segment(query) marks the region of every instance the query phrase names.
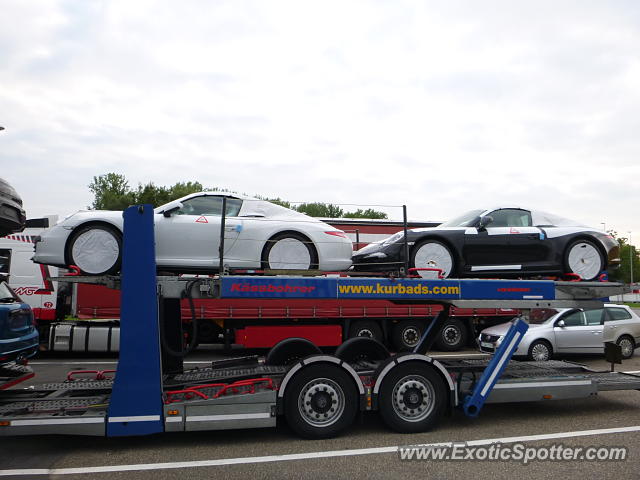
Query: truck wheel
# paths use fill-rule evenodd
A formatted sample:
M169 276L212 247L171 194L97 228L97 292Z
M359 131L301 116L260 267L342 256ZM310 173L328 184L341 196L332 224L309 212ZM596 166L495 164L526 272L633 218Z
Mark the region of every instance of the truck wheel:
M424 323L414 320L404 320L395 325L392 331L392 343L398 352L412 350L419 342L422 336L424 329Z
M392 369L382 381L378 403L381 416L388 427L399 433L414 433L421 432L431 429L444 414L448 395L446 387L440 375L429 365L417 362L405 362L400 364Z
M360 337L367 337L372 338L377 341L383 343L383 333L381 328L378 322L371 320L361 320L352 323L349 330L349 338Z
M456 351L461 349L466 345L468 336L468 331L462 320L451 318L446 321L441 330L438 341L436 343L438 349L445 351Z
M270 349L266 356L265 361L265 365L290 365L303 358L312 355L321 353L321 350L309 340L302 338L289 338L280 341Z
M373 338L361 337L354 337L341 344L335 351L335 356L340 359L348 363L353 363L359 360L377 361L387 359L390 355L385 346Z
M219 335L222 331L220 327L212 321L207 319L198 319L197 334L197 344L204 344L217 343Z
M284 396L284 412L287 423L297 434L304 438L314 439L329 438L337 435L352 424L358 411L358 397L355 382L344 370L332 364L325 363L308 366L295 375L286 389Z
M67 258L70 265L76 265L83 274L94 275L112 274L118 272L121 264L122 234L112 226L93 224L77 228L73 233L67 245Z

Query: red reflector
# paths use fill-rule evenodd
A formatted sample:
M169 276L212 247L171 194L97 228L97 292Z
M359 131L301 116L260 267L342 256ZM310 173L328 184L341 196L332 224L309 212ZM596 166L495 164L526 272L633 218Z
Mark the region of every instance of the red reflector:
M329 231L323 232L329 235L331 235L344 238L348 238L345 232L336 230L337 231Z
M10 357L6 356L1 356L0 359L0 361L3 361L8 359Z

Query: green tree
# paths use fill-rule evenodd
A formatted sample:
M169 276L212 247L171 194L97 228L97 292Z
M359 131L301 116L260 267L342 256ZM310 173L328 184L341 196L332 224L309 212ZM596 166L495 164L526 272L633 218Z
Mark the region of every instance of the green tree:
M331 204L315 202L313 203L304 203L298 206L296 210L302 213L304 213L312 217L333 218L341 218L344 212L339 206Z
M620 249L620 257L621 261L620 266L618 269L611 271L610 276L610 280L628 283L631 281L631 271L633 271L633 278L634 282L638 282L640 279L640 259L638 255L638 251L636 247L628 243L628 238L617 236L617 232L611 230L607 232L614 237L618 242Z
M359 208L354 212L348 212L344 214L344 218L356 218L379 219L387 219L388 217L386 213L381 211L377 211L373 209L369 208L365 210Z
M200 182L178 182L171 187L157 186L152 182L145 184L139 184L135 190L130 189L127 179L122 175L114 173L109 173L93 177L93 181L89 184L89 188L95 196L91 208L95 209L116 210L123 210L133 204L151 204L155 207L192 193L205 190Z
M93 177L93 181L88 186L91 191L94 195L94 199L90 208L100 210L122 210L134 203L134 195L130 188L126 179L123 175L114 173L109 173L102 175Z

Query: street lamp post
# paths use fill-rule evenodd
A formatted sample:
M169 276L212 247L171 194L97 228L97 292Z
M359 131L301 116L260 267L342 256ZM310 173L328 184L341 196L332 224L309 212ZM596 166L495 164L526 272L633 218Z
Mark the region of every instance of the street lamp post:
M606 224L605 222L600 222L602 226L603 224L603 231L607 232L606 231Z
M632 287L633 283L633 257L632 252L633 254L633 248L631 242L631 231L629 231L629 250L630 270L630 284Z

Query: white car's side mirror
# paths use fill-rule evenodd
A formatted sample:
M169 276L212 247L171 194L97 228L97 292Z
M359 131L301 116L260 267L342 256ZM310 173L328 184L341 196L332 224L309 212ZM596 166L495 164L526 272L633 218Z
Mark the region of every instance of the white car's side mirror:
M180 201L175 204L170 205L162 212L164 216L165 217L169 217L176 211L183 207L183 205Z
M560 320L556 325L561 328L565 328L566 326L565 322L563 321L565 320Z

